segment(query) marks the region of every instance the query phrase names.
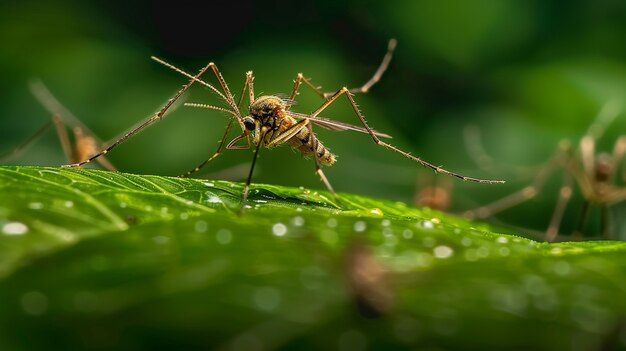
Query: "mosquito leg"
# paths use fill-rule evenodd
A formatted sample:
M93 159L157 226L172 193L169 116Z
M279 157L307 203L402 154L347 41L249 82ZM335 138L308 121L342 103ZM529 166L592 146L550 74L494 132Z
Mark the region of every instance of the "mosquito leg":
M572 193L572 178L570 174L566 172L564 176L564 182L563 186L559 189L559 194L555 208L549 225L545 235L545 240L549 242L554 241L558 234L558 230L563 217L564 212L567 205L571 197Z
M316 111L311 114L311 117L316 117L340 96L345 95L349 101L356 115L371 137L376 144L384 147L420 164L425 167L432 169L436 172L441 173L458 178L465 181L471 181L481 183L495 184L500 183L504 183L504 181L498 180L488 180L470 177L465 176L454 172L449 171L441 167L436 166L397 148L387 143L380 140L373 129L368 125L366 121L355 102L352 95L346 87L343 87L322 104Z
M612 154L613 162L615 169L619 169L619 168L623 161L626 154L626 136L619 137L614 146L613 152ZM626 180L626 163L623 164L622 175L623 179Z
M221 154L225 145L226 140L235 119L238 115L229 110L224 109L220 107L211 105L190 103L186 103L185 106L205 107L232 113L233 115L230 119L223 136L220 140L217 150L207 159L193 169L180 176L181 177L187 177L196 172L200 171L208 163ZM247 71L244 83L237 106L237 112L240 109L243 102L246 90L248 89L250 101L254 101L253 75L251 71ZM246 148L250 148L250 141L248 137L248 144ZM226 147L230 149L232 143Z
M34 142L38 139L53 125L53 121L49 121L41 127L32 135L23 142L13 149L5 153L0 155L0 161L7 161L17 157L27 150Z
M59 115L56 114L52 116L52 120L54 124L59 140L65 156L67 160L72 160L74 152L73 152L69 137L67 132L66 127ZM74 161L69 161L72 162Z
M122 143L142 130L146 127L159 120L164 116L167 111L180 96L191 87L194 82L205 73L208 68L213 66L213 63L209 63L208 65L201 69L199 73L195 76L181 89L170 99L168 101L162 109L154 115L146 120L137 127L123 135L123 136L108 147L95 155L84 161L64 166L65 167L79 167L94 160L95 159L107 153Z
M367 93L371 87L377 83L387 69L392 58L397 42L395 39L390 39L386 53L381 63L373 75L365 84L358 88L349 89L350 93ZM332 96L334 92L323 92L320 87L313 85L310 80L304 77L302 73L299 73L294 81L294 85L291 94L289 95L289 99L294 101L302 82L309 87L318 95L325 100ZM289 109L290 105L286 108Z
M574 240L578 240L582 239L582 231L586 223L586 222L588 215L590 205L590 201L585 201L582 206L581 209L577 224L573 233L572 232L572 237Z
M217 149L212 156L207 159L201 163L193 169L180 176L181 177L188 177L192 174L199 171L207 164L215 158L220 155L222 151L226 141L228 135L230 131L234 121L234 117L231 117L227 126L225 132L220 141L219 145Z
M316 172L330 193L336 198L338 197L336 193L327 178L322 170L320 161L317 153L318 143L319 143L313 131L311 123L306 124L309 131L310 135L316 169Z
M472 219L483 219L491 216L504 210L531 199L535 198L538 192L538 188L534 185L530 185L507 196L491 203L466 212L463 214L465 218Z
M601 217L600 226L601 234L603 239L608 240L610 239L611 227L609 209L608 204L604 203L603 203L601 204L600 205L600 213Z
M258 143L254 151L254 153L249 173L246 182L244 189L242 200L242 210L243 212L243 207L246 204L249 192L251 181L253 174L254 168L257 160L260 147L262 143Z
M392 58L397 43L396 39L391 38L388 43L387 51L381 63L376 71L369 81L362 86L358 88L350 89L350 93L367 93L371 87L377 83L381 78L384 73L387 69ZM325 96L328 97L332 96L332 92L330 93L325 93Z

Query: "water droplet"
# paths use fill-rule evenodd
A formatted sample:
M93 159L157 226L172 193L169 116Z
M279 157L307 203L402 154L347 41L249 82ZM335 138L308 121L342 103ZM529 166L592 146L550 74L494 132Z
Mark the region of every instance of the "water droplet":
M145 210L149 212L153 210L152 206L148 206L150 205L146 206L145 205Z
M355 232L361 232L365 231L367 226L365 222L363 221L358 221L354 223L353 228Z
M304 218L300 216L295 216L297 217L293 217L292 220L293 225L299 227L303 226L305 222Z
M485 258L489 256L489 248L485 246L481 246L476 250L477 256L481 258Z
M389 219L383 219L381 223L384 227L386 227L390 226L391 222Z
M372 208L371 210L370 208L370 213L378 216L382 216L383 214L382 210L381 210L378 208Z
M562 254L563 252L562 248L558 247L555 247L550 250L550 252L551 254L558 255Z
M564 261L559 261L554 264L553 269L556 274L562 276L567 276L570 272L570 265L568 262Z
M300 273L300 281L303 286L307 289L312 290L316 290L321 289L325 286L322 280L327 274L318 266L311 266L302 269Z
M505 244L509 242L508 238L503 236L499 236L496 240L496 242L501 244Z
M120 208L126 208L127 206L128 205L124 202L120 202L119 205Z
M230 230L226 229L221 229L216 232L216 238L217 242L223 245L229 244L232 240L232 234Z
M472 245L472 241L469 237L465 237L461 239L461 244L466 247L468 247Z
M385 244L387 245L394 246L397 244L398 240L396 236L393 235L389 235L385 237Z
M329 218L326 223L329 228L333 228L337 227L338 221L337 223L337 219L333 218Z
M296 208L296 212L301 212L304 210L302 208L298 207Z
M454 234L459 234L461 233L461 229L459 228L455 228L453 231Z
M384 236L392 236L393 234L393 229L388 227L385 228L384 227L382 232Z
M409 229L404 229L402 235L405 239L411 239L413 236L413 231L412 231Z
M166 215L168 213L169 209L166 207L161 207L160 211L162 215Z
M2 228L2 232L7 235L21 235L26 234L29 230L29 228L24 224L20 222L9 222L5 224L4 224Z
M426 229L432 229L434 228L434 224L432 221L428 220L422 220L417 223L418 225L419 226Z
M272 230L273 234L280 237L280 236L284 236L287 232L287 228L285 224L281 223L277 223L272 226Z
M494 288L490 291L489 298L492 306L496 309L515 315L523 315L528 305L528 297L525 292L517 287L500 286Z
M30 291L23 294L20 299L22 308L26 314L33 315L41 315L47 311L48 307L48 298L42 293L38 291Z
M214 187L215 185L214 183L210 182L206 182L203 184L210 187Z
M44 207L42 202L33 202L28 204L28 207L32 209L42 209Z
M206 221L202 220L198 220L195 224L194 227L196 232L201 233L202 233L206 232L208 228L208 224Z
M188 205L192 205L193 203L193 201L189 200L188 199L185 203Z
M367 339L365 335L361 332L357 330L350 330L341 334L339 338L338 345L340 351L362 351L367 349Z
M185 220L189 218L189 214L184 212L179 215L179 216L181 220Z
M477 260L478 258L477 250L473 249L469 249L465 251L464 256L466 260L472 262Z
M510 253L510 249L507 247L501 247L500 249L499 247L498 253L502 256L508 256Z
M64 204L65 207L68 208L72 208L74 205L73 201L65 201Z
M276 288L270 287L264 287L256 290L253 297L256 307L261 310L268 311L272 311L278 308L281 302L281 296L280 292Z
M454 252L452 248L449 247L444 245L441 245L434 248L433 251L435 257L440 259L444 259L448 258L452 256Z
M164 245L169 243L170 239L170 238L166 236L162 236L160 235L152 238L156 244L160 245Z

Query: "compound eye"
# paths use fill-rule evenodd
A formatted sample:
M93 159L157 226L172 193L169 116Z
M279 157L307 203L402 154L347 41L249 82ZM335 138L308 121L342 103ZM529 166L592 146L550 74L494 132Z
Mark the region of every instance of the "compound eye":
M255 123L253 118L249 116L245 116L247 117L244 117L243 122L246 129L251 131L255 129Z

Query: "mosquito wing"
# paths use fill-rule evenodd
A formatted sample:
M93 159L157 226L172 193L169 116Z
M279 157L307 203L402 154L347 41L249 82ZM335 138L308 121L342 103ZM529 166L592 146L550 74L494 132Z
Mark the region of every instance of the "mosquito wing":
M291 111L286 112L293 117L297 118L308 119L313 123L319 126L329 130L336 131L342 131L349 130L369 134L366 128L361 127L346 123L321 117L312 117L309 115L295 112ZM392 138L389 134L382 133L372 129L373 132L377 137Z

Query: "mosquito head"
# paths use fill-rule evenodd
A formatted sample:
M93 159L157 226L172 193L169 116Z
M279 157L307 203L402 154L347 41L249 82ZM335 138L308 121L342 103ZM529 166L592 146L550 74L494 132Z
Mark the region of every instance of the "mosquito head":
M601 182L607 182L611 176L613 172L614 167L612 157L608 154L604 153L600 153L596 158L595 167L595 175L596 181Z
M246 129L252 131L255 129L255 122L254 118L250 117L251 116L247 116L243 118L243 123Z
M283 100L276 96L261 96L251 103L249 110L250 115L254 118L264 120L268 118L276 115L279 111L284 109L285 107Z

